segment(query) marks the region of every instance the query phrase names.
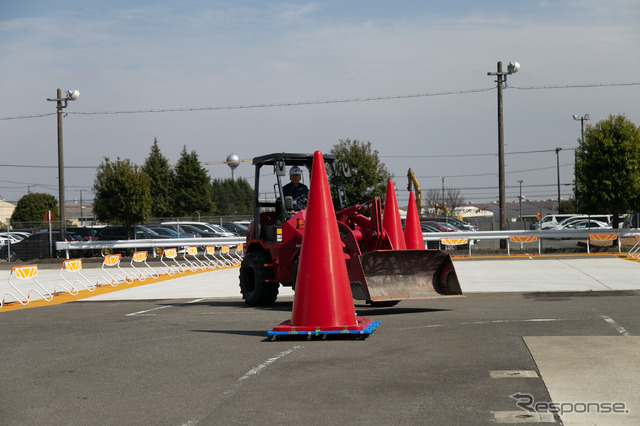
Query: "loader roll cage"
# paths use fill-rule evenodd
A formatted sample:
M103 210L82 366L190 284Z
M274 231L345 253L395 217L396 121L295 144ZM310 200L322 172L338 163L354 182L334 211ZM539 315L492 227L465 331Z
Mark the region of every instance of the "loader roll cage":
M297 153L273 153L253 158L252 163L255 167L254 200L254 222L255 236L263 235L262 228L265 224L272 225L277 225L286 221L288 211L283 192L283 187L288 181L283 182L283 177L288 175L288 168L292 166L305 167L311 177L313 154ZM337 161L334 154L323 154L326 169L328 174L335 210L342 210L345 205L345 195L344 190L340 183L340 175L350 177L349 167L346 163ZM272 166L277 181L274 186L276 201L260 201L260 183L261 177L260 173L263 166ZM260 215L265 212L270 212L265 215Z

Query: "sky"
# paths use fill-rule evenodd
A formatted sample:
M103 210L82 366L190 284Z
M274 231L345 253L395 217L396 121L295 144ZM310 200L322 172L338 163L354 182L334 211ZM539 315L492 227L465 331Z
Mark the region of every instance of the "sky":
M187 1L0 0L0 199L14 202L29 192L43 192L58 196L58 157L56 103L56 90L80 90L80 97L66 106L63 124L66 201L91 200L96 168L105 160L127 159L142 166L156 138L162 154L174 165L184 148L198 154L212 178L229 178L232 173L224 161L232 152L244 160L235 173L253 183L252 157L274 152L327 152L342 139L369 142L393 176L399 204L407 201L407 169L412 168L424 192L443 186L459 190L466 202L483 203L498 200L498 156L497 92L495 78L498 63L520 62L520 71L509 76L503 93L506 202L516 202L520 194L530 200L557 199L557 172L559 168L562 199L572 197L574 151L580 137L581 123L572 117L589 115L588 125L621 113L640 126L640 4L637 0L395 1L360 0L290 1L211 0Z

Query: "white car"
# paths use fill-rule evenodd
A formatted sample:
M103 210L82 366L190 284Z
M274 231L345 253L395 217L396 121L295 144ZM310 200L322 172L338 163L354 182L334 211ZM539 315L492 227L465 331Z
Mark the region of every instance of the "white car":
M569 214L558 214L556 215L548 215L544 217L539 221L531 226L531 229L547 230L556 229L559 224L568 219L575 218L581 215Z
M561 229L612 229L611 225L604 222L593 219L579 219L581 220L572 221L571 223L564 225Z
M235 233L230 231L229 231L221 226L220 225L208 223L207 225L211 228L212 228L217 232L221 234L225 237L234 237L239 235Z
M564 220L557 225L550 229L566 229L570 225L576 222L583 221L588 219L597 221L602 222L608 225L610 222L610 216L606 215L582 215L578 216L575 216Z
M23 240L26 236L31 235L26 233L21 233L9 232L11 233L3 232L5 233L0 233L0 245L6 245L10 239L11 244L14 244L19 242Z

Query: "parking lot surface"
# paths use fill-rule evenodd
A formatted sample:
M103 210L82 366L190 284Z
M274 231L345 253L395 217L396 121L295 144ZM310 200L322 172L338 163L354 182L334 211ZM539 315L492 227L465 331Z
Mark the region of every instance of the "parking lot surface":
M0 310L0 355L3 361L3 384L0 388L0 415L3 424L142 424L175 425L246 424L491 424L499 423L640 424L640 358L636 357L639 343L640 263L610 257L486 260L453 260L466 297L408 301L389 308L373 308L356 301L356 314L382 322L368 339L268 339L265 332L291 316L293 293L284 290L274 306L259 309L246 307L239 297L237 269L210 271L132 287L122 284L107 293L57 304L43 302L31 309ZM42 286L53 286L58 270L40 270ZM86 269L87 276L99 273L99 268Z

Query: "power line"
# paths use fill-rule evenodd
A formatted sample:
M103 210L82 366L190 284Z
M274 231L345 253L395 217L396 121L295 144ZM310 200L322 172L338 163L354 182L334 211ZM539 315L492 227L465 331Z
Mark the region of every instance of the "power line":
M540 86L508 86L508 88L516 89L521 90L535 90L558 89L585 88L612 87L618 87L635 86L640 85L640 82L623 82L621 83L602 83L578 84L562 85Z
M478 177L489 176L495 176L498 174L495 172L489 172L491 173L473 174L449 175L444 176L447 178ZM528 172L544 170L555 169L558 167L554 166L549 166L540 168L517 170L511 170L506 172L507 174L511 174ZM439 175L421 176L416 176L417 178L422 179L440 179L444 175L440 174ZM564 167L573 166L573 164L561 164L560 167Z
M492 156L494 157L498 155L497 153L475 153L473 154L437 154L415 155L380 155L379 158L449 158L472 157ZM556 148L552 149L526 151L510 152L504 154L506 155L532 154L535 153L551 153L556 151ZM577 148L560 148L563 150L574 150Z
M88 112L70 111L66 114L85 115L102 115L135 114L211 111L246 109L273 108L291 107L315 105L350 103L393 100L428 97L446 96L479 93L495 90L495 86L489 88L473 89L453 91L433 92L398 95L381 96L358 98L300 101L292 102L219 106L174 108L134 110L110 111L98 111ZM604 83L582 84L539 86L507 86L510 88L521 90L538 90L584 88L613 87L639 86L640 82L624 82L622 83ZM55 112L35 115L6 117L0 117L0 121L9 120L40 118L55 114Z
M59 167L57 166L35 165L13 164L0 164L0 167L4 167L27 168L53 168L57 169ZM72 166L64 165L65 169L95 169L98 167L94 166Z
M52 113L46 113L34 115L22 116L4 117L0 117L0 121L11 120L23 119L40 118L45 117L57 114L56 112Z

